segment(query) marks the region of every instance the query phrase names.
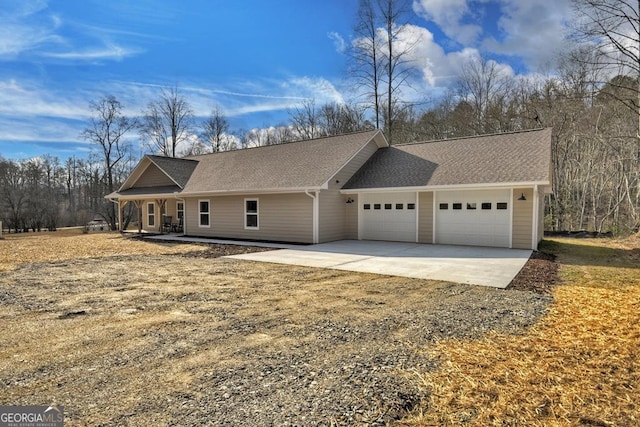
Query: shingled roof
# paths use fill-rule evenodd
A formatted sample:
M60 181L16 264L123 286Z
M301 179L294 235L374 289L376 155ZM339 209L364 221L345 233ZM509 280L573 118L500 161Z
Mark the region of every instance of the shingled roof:
M199 162L189 159L183 159L166 157L151 155L146 156L162 171L177 184L180 188L184 188L190 178L198 163Z
M545 129L425 142L398 145L378 150L345 185L342 189L354 189L443 186L474 184L527 183L549 184L551 180L550 172L551 158L551 128Z
M386 142L380 131L376 130L290 143L188 157L188 159L197 161L197 165L184 189L182 194L197 194L223 192L284 191L298 189L319 189L332 177L354 156L376 137L380 146L385 146Z

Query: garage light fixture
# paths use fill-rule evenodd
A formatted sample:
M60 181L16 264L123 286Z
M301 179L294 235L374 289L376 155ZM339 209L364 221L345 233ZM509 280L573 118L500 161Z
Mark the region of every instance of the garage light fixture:
M527 200L524 194L525 193L521 193L521 195L517 200L521 201L525 201Z
M354 199L350 198L348 198L346 202L348 204L354 203Z

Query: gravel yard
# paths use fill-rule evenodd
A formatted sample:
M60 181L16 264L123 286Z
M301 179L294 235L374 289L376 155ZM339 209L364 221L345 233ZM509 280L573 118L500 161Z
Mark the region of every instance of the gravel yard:
M217 258L222 255L260 249L225 245L178 247L120 239L119 245L139 244L139 255L113 253L111 249L95 256L22 264L0 274L0 324L4 333L0 349L0 377L2 404L64 404L67 425L123 425L176 424L246 425L248 419L255 425L384 425L402 417L426 396L416 386L415 372L432 369L434 362L421 350L442 338L475 338L489 331L520 333L544 314L552 298L542 293L487 288L355 273L259 263ZM81 254L82 235L70 244Z

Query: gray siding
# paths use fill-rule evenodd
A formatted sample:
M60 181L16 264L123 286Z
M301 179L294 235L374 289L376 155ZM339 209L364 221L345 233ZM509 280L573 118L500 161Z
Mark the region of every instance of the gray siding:
M433 202L434 192L420 192L418 200L418 243L426 243L430 244L433 243Z
M320 191L319 220L319 242L325 242L349 238L353 238L357 239L357 203L347 204L346 202L349 197L356 200L355 196L347 195L341 195L339 191L346 183L364 164L377 150L378 148L375 142L371 141L359 152L334 176L329 180L328 189ZM353 229L348 229L353 225L347 226L347 216L353 214L352 209L355 209L356 219L355 237L353 237ZM353 221L352 217L348 220Z
M135 183L134 186L137 187L154 187L172 185L176 184L163 172L154 164L150 164Z
M312 199L304 193L289 194L225 196L186 198L185 217L186 226L185 231L187 235L224 238L309 243L313 242L312 214L313 206ZM259 204L259 229L245 229L244 204L246 199L257 199ZM200 227L198 215L198 200L210 200L210 227Z
M533 205L533 188L514 188L513 193L513 198L511 202L513 207L512 240L512 248L532 249ZM523 201L518 199L523 193L527 200Z

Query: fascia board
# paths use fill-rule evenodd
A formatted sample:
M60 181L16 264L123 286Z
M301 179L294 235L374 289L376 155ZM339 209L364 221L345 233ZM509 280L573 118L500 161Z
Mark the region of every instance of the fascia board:
M429 186L394 187L383 187L359 189L346 189L340 190L341 194L374 193L379 192L403 192L426 191L438 191L476 189L489 189L512 188L541 186L550 185L548 181L533 181L529 182L492 183L468 184L445 185Z

